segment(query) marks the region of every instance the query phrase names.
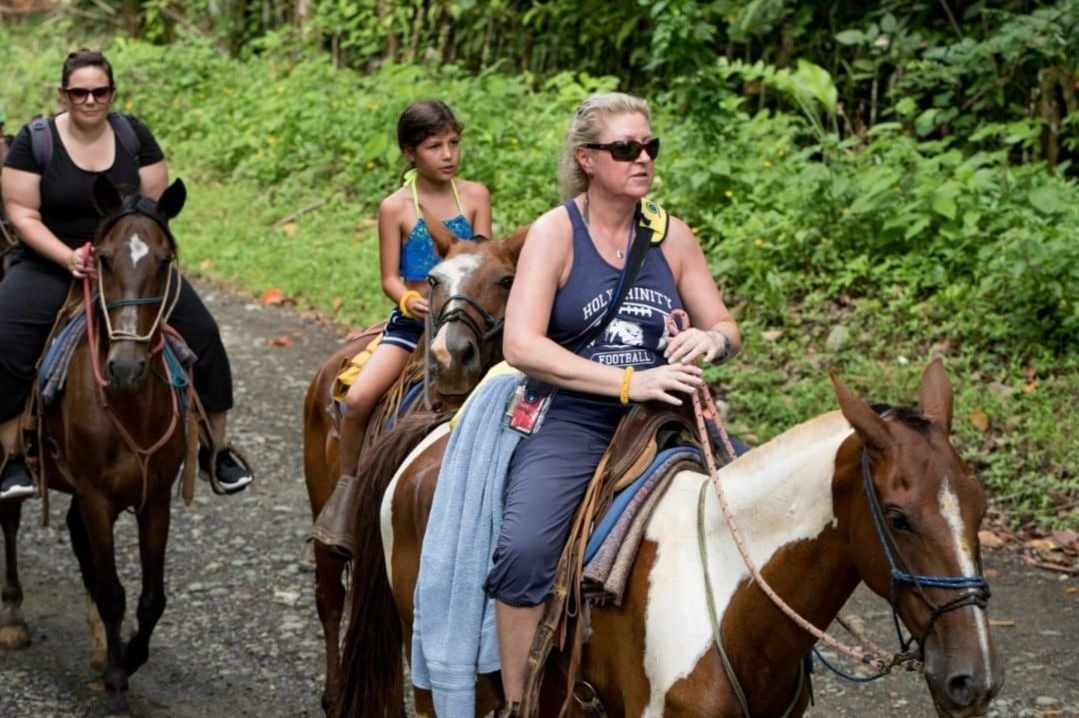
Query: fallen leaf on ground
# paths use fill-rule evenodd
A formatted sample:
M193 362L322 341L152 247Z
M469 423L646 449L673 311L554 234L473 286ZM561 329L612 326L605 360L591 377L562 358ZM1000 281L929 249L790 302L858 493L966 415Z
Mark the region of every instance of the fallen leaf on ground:
M1079 587L1075 586L1068 586L1064 587L1064 594L1070 595L1079 594Z
M987 414L979 410L970 412L968 418L973 426L979 431L983 432L987 431L989 424L989 420Z
M782 337L784 333L783 330L774 329L776 330L766 330L761 333L762 338L768 341L775 341Z
M290 237L294 237L296 234L298 228L296 222L291 221L282 225L282 230Z
M978 532L979 543L984 548L998 548L1005 544L1005 539L994 532L987 530L982 530Z
M214 267L212 260L208 259L205 259L200 262L200 269L204 271L208 271Z
M285 296L281 290L276 288L272 288L265 291L262 297L262 304L266 306L294 305L296 301L289 297Z
M1016 626L1016 621L1013 619L989 619L989 625L995 627L1012 627Z
M1051 539L1031 539L1024 542L1027 547L1036 551L1045 552L1052 552L1058 547Z
M294 340L287 335L280 335L282 336L268 338L267 343L269 346L282 347L288 348L294 346Z
M334 312L339 311L343 304L343 299L340 297L335 297L333 300L331 305Z

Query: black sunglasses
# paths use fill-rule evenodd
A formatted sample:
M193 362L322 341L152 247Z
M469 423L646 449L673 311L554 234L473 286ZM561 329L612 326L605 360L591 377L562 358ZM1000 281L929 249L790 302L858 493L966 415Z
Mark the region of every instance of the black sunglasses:
M97 102L104 102L111 96L115 88L111 86L102 86L104 87L86 88L75 87L69 88L64 88L64 91L72 102L76 104L81 104L86 102L91 94Z
M660 147L660 138L654 138L645 143L634 140L620 140L608 143L588 143L583 146L587 148L604 150L608 151L614 160L624 162L633 162L639 157L642 150L646 150L652 160L658 159Z

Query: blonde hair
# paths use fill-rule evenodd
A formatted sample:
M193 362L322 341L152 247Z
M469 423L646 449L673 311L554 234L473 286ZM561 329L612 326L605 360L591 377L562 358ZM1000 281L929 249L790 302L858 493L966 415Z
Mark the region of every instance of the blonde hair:
M650 107L646 101L636 96L618 92L594 93L587 97L579 106L567 129L559 160L558 179L564 198L571 198L587 190L590 179L578 163L574 155L575 148L588 143L598 142L600 134L609 116L633 112L642 114L650 123L651 119Z

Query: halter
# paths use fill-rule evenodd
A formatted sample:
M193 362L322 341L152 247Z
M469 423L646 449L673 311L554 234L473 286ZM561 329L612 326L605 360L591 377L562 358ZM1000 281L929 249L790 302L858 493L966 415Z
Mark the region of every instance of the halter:
M504 326L504 318L495 318L470 296L462 294L454 294L449 296L436 317L428 313L426 332L432 341L444 325L454 321L462 322L473 333L479 344L484 344L501 332ZM433 372L434 370L431 353L427 351L424 362L424 383L426 388L434 387ZM481 317L487 328L482 327L464 305L451 306L456 302L461 302L473 308ZM430 405L431 401L429 393L425 389L425 401Z
M432 320L431 334L432 338L447 323L453 321L461 321L471 330L480 343L485 343L502 331L504 324L504 318L497 319L488 312L472 297L462 294L454 294L447 299L437 317ZM485 331L472 315L463 306L450 307L456 301L463 302L471 306L481 317L488 327Z
M924 660L924 642L938 619L946 613L967 606L975 606L982 609L986 609L990 595L990 589L983 576L957 576L945 577L916 575L899 568L891 547L896 542L887 525L872 479L867 450L863 447L861 454L861 464L862 476L870 512L878 539L889 565L890 575L890 605L898 639L903 653L909 654L912 643L918 642L918 661ZM916 639L913 635L905 639L896 609L896 593L898 585L903 583L912 584L922 600L931 610L931 617L920 637ZM943 604L935 604L924 591L926 587L953 590L971 589L971 591Z

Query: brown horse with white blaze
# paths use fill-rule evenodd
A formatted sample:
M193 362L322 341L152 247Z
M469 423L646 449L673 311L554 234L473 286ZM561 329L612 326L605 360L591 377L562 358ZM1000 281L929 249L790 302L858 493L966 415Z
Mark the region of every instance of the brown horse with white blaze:
M456 410L491 366L501 360L501 332L506 302L527 227L499 242L480 238L465 240L453 236L438 221L427 221L442 261L428 273L430 289L426 336L432 338L415 359L424 363L425 406L441 412ZM304 401L304 463L306 484L313 518L317 517L328 500L340 475L338 468L338 440L332 416L327 410L334 382L341 369L373 340L373 331L345 344L323 363L310 384ZM340 629L346 594L343 574L346 563L319 543L315 544L316 605L323 628L326 656L326 680L323 704L328 709L328 697L337 691Z
M49 488L72 494L67 523L84 582L97 613L91 611L91 627L104 625L104 655L91 656L95 666L103 663L109 713L127 712L128 679L147 659L151 634L165 607L164 567L172 488L187 454L188 446L169 369L162 366L163 326L180 283L175 243L166 223L182 209L187 193L180 179L173 183L157 202L136 195L123 198L103 174L94 185L94 199L104 218L93 245L97 263L96 296L86 308L87 324L98 324L98 334L87 333L71 357L65 389L57 402L46 408L42 419L44 446L38 447ZM138 630L125 645L120 636L125 610L125 592L116 571L113 529L116 518L124 510L133 510L137 523L143 584L137 610ZM20 504L7 504L0 513L6 540L7 569L3 595L3 637L8 645L24 645L29 640L20 611L22 593L15 562Z
M917 408L877 412L833 378L840 409L804 422L724 467L718 474L748 554L780 598L820 630L829 626L860 581L886 599L912 637L910 658L922 660L932 702L940 716L959 718L982 715L1001 686L1003 669L991 639L986 611L988 588L981 576L977 531L986 509L985 493L951 443L952 389L939 359L923 372ZM578 676L593 686L609 716L799 716L810 698L801 664L817 639L780 611L753 578L735 544L708 474L683 470L673 477L650 519L620 606L587 607L588 633ZM381 525L361 525L362 560L355 563L355 580L369 590L352 594L343 669L350 678L336 703L341 716L392 716L400 710L403 686L393 670L411 643L411 612L423 534L449 431L440 427L416 447L416 440L428 428L418 424L387 434L371 464L363 519L381 516ZM565 695L567 655L558 652L548 661L539 714L557 716ZM477 678L477 717L500 707L501 693L497 674ZM430 693L415 690L417 715L435 715ZM586 714L571 700L569 714Z

